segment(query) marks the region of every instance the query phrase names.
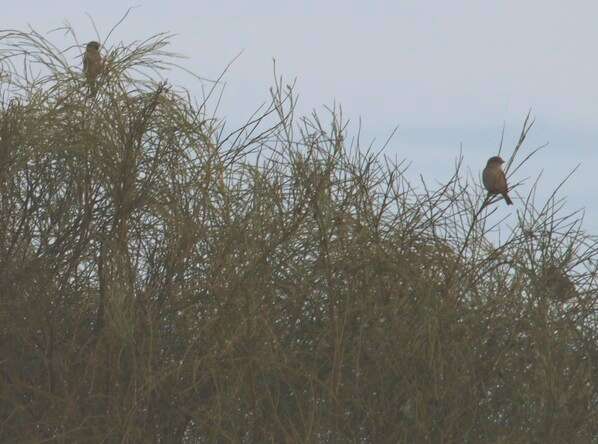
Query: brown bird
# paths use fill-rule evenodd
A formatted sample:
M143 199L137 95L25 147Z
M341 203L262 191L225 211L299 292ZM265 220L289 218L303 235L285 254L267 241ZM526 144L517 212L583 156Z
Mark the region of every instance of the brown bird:
M544 285L544 289L549 297L564 302L576 296L576 288L566 272L561 268L553 264L551 264L545 267L542 277L542 281Z
M99 43L95 41L90 41L87 45L83 60L83 72L86 78L90 93L90 96L95 96L97 92L97 84L96 82L97 78L101 73L103 69L104 63L99 51L100 47Z
M482 176L484 186L490 194L501 194L508 205L512 205L513 203L507 193L508 189L506 178L501 166L505 162L500 156L493 156L488 160Z

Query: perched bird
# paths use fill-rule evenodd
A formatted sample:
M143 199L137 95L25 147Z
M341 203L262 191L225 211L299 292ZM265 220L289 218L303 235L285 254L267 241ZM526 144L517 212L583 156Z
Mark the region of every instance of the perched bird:
M507 193L508 189L506 178L501 166L505 162L500 156L493 156L488 160L482 176L484 186L490 194L501 194L508 205L512 205L513 203Z
M95 96L97 92L97 85L96 81L101 72L102 72L104 63L99 51L100 47L99 43L95 41L90 41L87 45L83 60L83 72L86 78L90 93L90 96Z
M576 296L577 295L576 288L566 272L562 268L552 264L546 266L542 275L542 280L547 297L548 296L559 301L564 302Z

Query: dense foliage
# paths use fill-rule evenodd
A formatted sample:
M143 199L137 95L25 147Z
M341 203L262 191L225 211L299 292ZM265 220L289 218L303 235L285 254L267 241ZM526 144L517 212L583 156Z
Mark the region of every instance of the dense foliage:
M270 103L241 128L231 132L208 112L208 100L196 101L182 89L158 81L157 71L168 66L164 34L138 44L104 50L107 62L95 98L89 95L74 56L80 47L62 53L40 34L8 31L1 35L0 179L0 442L52 442L195 443L230 442L589 443L598 436L597 240L583 233L578 216L565 213L555 193L546 203L536 203L533 184L528 198L518 199L509 221L492 222L505 203L487 200L476 178L464 177L459 161L450 182L433 187L408 183L403 165L364 148L350 135L338 109L332 109L326 123L317 116L294 117L294 89L276 80ZM530 125L527 120L510 164L512 173L527 160L524 140Z

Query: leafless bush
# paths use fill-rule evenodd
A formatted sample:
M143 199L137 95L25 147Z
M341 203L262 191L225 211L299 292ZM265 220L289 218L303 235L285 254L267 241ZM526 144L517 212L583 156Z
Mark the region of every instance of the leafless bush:
M0 436L2 442L405 442L464 443L591 442L598 434L597 242L583 232L578 214L565 214L556 192L546 203L536 203L535 187L518 203L514 226L496 236L495 212L498 204L487 200L476 178L466 176L459 161L453 177L444 185L409 184L403 165L359 146L358 139L352 139L339 109L330 109L328 118L294 116L294 88L276 80L270 103L238 131L229 132L184 90L162 82L156 72L173 65L164 49L169 36L160 35L138 44L104 49L108 62L95 98L88 97L80 71L66 54L36 32L7 31L1 34L0 187ZM512 173L529 160L523 144L531 125L527 119L510 164Z

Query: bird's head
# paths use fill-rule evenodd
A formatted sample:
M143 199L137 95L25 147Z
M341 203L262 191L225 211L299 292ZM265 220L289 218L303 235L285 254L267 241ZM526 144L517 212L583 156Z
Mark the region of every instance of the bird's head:
M88 50L99 50L100 46L100 44L96 41L89 41L91 42L87 43L86 48Z
M503 164L504 162L504 160L499 156L492 156L487 162L487 166L493 166L497 165L499 166Z

